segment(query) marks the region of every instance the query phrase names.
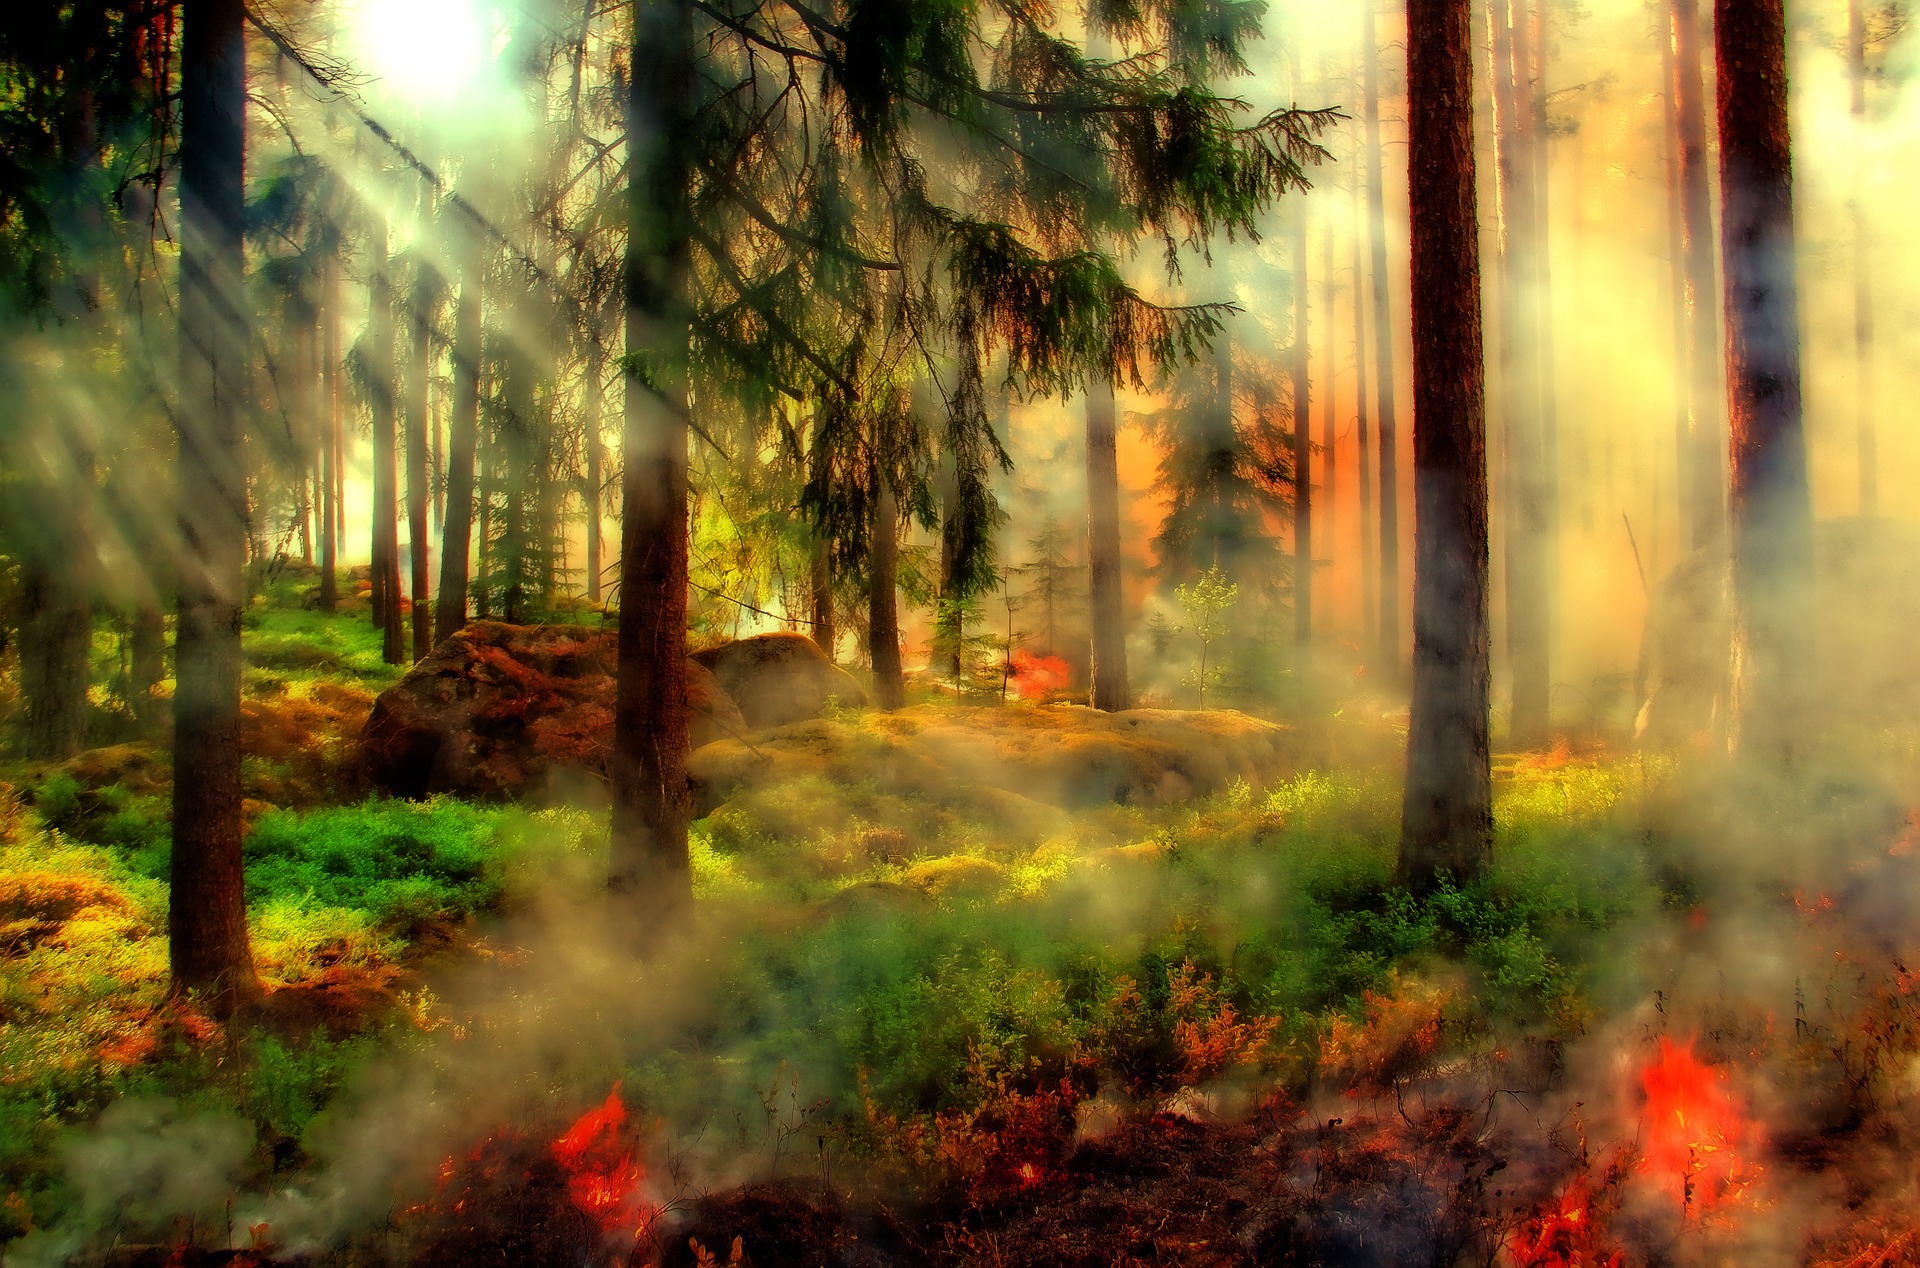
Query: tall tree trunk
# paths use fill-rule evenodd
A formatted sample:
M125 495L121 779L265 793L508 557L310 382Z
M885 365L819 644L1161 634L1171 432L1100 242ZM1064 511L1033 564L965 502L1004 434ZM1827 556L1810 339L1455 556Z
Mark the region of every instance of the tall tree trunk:
M1398 866L1402 881L1425 888L1446 872L1459 882L1475 878L1490 860L1492 842L1487 504L1484 380L1468 0L1408 0L1409 226L1411 230L1415 491L1415 577L1413 680L1406 783Z
M1309 310L1309 276L1307 264L1307 225L1305 195L1295 193L1292 223L1292 257L1295 264L1292 365L1292 454L1294 469L1293 546L1293 584L1295 600L1295 641L1303 657L1312 640L1313 543ZM1297 60L1294 79L1298 81Z
M693 903L688 845L686 626L689 550L687 391L686 374L689 276L696 70L690 8L677 0L636 0L633 10L629 104L628 240L624 280L627 348L624 375L621 589L614 733L610 893L638 923L637 937L643 947L659 938Z
M1874 418L1873 327L1870 261L1872 257L1864 183L1866 167L1864 159L1866 64L1866 27L1862 0L1849 0L1848 58L1854 149L1851 178L1853 183L1850 200L1854 237L1854 315L1856 391L1856 444L1860 515L1873 516L1878 514L1877 438Z
M319 324L323 376L324 416L320 447L321 483L321 510L320 611L331 616L337 608L337 579L340 521L337 491L341 425L341 353L339 333L340 295L340 273L337 249L328 254L322 265L321 298L315 317Z
M815 541L810 562L809 589L810 610L809 623L814 641L819 645L830 661L834 660L836 637L833 591L832 560L828 541L823 537Z
M19 642L21 688L26 702L25 754L41 760L64 760L86 747L92 626L90 558L95 545L86 536L86 505L91 496L91 461L61 473L35 497L40 536L21 559L20 596L22 615Z
M407 374L406 491L409 538L409 572L412 654L415 663L425 658L432 646L432 612L429 593L429 544L428 513L429 497L428 434L431 424L429 404L431 357L430 305L432 282L423 263L417 263L412 302L408 305L410 366Z
M1701 83L1701 56L1697 0L1671 0L1670 14L1675 51L1675 98L1678 115L1679 154L1688 309L1690 315L1689 358L1691 368L1689 496L1692 517L1688 526L1690 546L1698 551L1722 540L1725 523L1725 434L1722 421L1723 392L1714 299L1716 294L1705 116Z
M1395 368L1384 203L1379 98L1378 46L1375 25L1374 0L1363 0L1363 74L1372 264L1379 457L1379 618L1377 648L1380 672L1390 681L1399 682L1403 676L1398 639L1400 628L1400 586Z
M215 1010L226 1014L259 992L248 939L243 887L240 719L242 577L247 537L243 427L248 338L243 278L245 58L242 0L185 0L181 69L181 228L180 297L182 404L178 417L178 508L181 529L173 757L174 779L169 909L169 948L174 990L201 993Z
M131 650L129 668L129 693L134 713L143 731L151 729L160 719L161 702L154 693L165 677L165 628L163 611L153 599L144 597L136 605L131 615Z
M1362 606L1362 623L1358 643L1363 667L1376 659L1378 584L1376 533L1377 522L1374 513L1371 420L1369 412L1367 326L1368 297L1364 289L1366 277L1363 255L1368 238L1361 212L1361 187L1357 176L1354 186L1353 226L1354 230L1354 349L1356 372L1356 483L1360 524L1360 579Z
M885 473L878 473L868 563L870 579L869 612L870 647L876 703L882 710L896 710L904 705L904 679L900 651L897 601L898 509L892 485Z
M396 665L407 663L401 616L398 555L397 388L395 370L392 293L387 251L387 228L384 222L375 225L370 235L368 344L372 392L372 445L373 455L371 551L373 618L383 635L382 655L385 663Z
M1131 708L1127 657L1120 524L1116 413L1113 383L1099 378L1091 384L1086 403L1086 460L1088 499L1088 577L1091 636L1090 659L1090 703L1094 709L1113 712Z
M583 427L585 433L586 465L584 509L585 517L587 592L589 601L596 606L601 602L602 538L601 504L604 484L604 451L601 432L604 383L604 369L599 331L590 331L586 366L587 382Z
M1675 92L1679 77L1671 31L1663 43L1666 118L1668 231L1670 298L1673 325L1675 506L1681 541L1689 541L1694 530L1691 425L1692 377L1688 289L1680 149L1679 115Z
M1539 411L1541 393L1537 370L1538 316L1533 237L1537 225L1533 186L1534 160L1531 122L1530 53L1523 0L1494 0L1493 13L1496 130L1503 199L1500 410L1507 446L1512 513L1505 536L1508 657L1512 683L1510 736L1521 745L1537 743L1549 731L1550 641L1543 556L1547 543L1544 442Z
M1717 0L1715 26L1730 440L1730 511L1734 640L1732 672L1733 742L1742 758L1784 766L1805 749L1806 690L1813 654L1811 512L1803 421L1786 63L1786 29L1783 0Z
M475 492L475 468L480 402L480 359L482 355L482 283L485 261L478 234L465 225L467 236L461 261L462 276L454 314L453 382L446 481L447 512L442 520L443 536L435 637L443 641L467 624Z
M1330 579L1333 574L1337 477L1337 342L1332 333L1337 299L1333 217L1329 205L1323 213L1324 226L1322 264L1324 387L1322 395L1322 445L1320 519L1325 528L1322 550L1329 558L1328 571ZM1326 633L1333 633L1333 606L1330 580L1326 602L1322 607L1321 623ZM1323 83L1327 80L1323 64ZM1356 277L1356 299L1358 295L1358 281Z

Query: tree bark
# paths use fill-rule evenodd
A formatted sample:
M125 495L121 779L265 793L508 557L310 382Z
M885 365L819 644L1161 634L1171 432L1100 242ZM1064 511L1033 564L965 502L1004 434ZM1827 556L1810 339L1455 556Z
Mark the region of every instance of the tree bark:
M1725 527L1725 434L1721 412L1724 391L1717 349L1718 334L1715 315L1715 254L1713 244L1697 0L1670 0L1676 75L1674 90L1678 119L1679 159L1688 309L1691 318L1689 340L1690 382L1690 503L1689 542L1696 551L1722 541Z
M584 510L585 518L587 593L590 602L597 605L601 602L602 540L601 502L604 484L604 451L601 434L604 375L599 330L589 331L586 367L587 380L583 427L585 435L586 463Z
M1784 767L1805 749L1806 686L1813 653L1811 512L1803 421L1786 63L1786 30L1783 0L1717 0L1715 26L1730 450L1730 512L1734 637L1731 710L1734 750L1745 759Z
M90 556L94 545L86 536L85 505L91 489L75 486L83 479L91 483L91 462L83 469L67 473L41 491L38 529L47 539L34 542L21 563L20 595L23 613L19 643L21 687L26 704L25 755L36 759L58 761L72 756L86 746L92 624Z
M810 611L809 620L812 636L830 661L834 660L836 637L834 611L832 562L828 543L823 536L815 542L810 563L809 590Z
M1382 147L1380 126L1378 53L1373 0L1363 0L1363 80L1371 236L1379 458L1379 616L1377 650L1380 672L1390 681L1399 681L1403 673L1399 654L1400 610L1396 394L1382 168Z
M1092 383L1086 403L1086 457L1088 500L1088 576L1091 635L1090 662L1090 704L1096 709L1115 713L1131 707L1127 658L1120 525L1116 414L1113 384L1103 379Z
M1333 575L1337 476L1337 382L1338 362L1333 327L1337 299L1333 218L1329 207L1324 214L1322 266L1324 381L1322 396L1322 436L1321 491L1319 499L1320 519L1325 528L1323 545L1318 547L1328 558L1329 579ZM1320 621L1326 634L1333 634L1333 605L1330 580L1326 603L1322 605ZM1356 276L1355 289L1356 302L1358 295L1358 280ZM1323 64L1323 82L1327 78Z
M1368 302L1364 287L1366 275L1363 254L1368 237L1361 211L1361 186L1357 177L1354 186L1354 350L1356 370L1356 483L1360 524L1360 576L1362 615L1359 649L1363 667L1375 659L1376 645L1378 589L1376 522L1374 513L1371 420L1369 411L1366 327Z
M1292 454L1294 471L1293 542L1293 585L1295 601L1295 641L1303 657L1312 640L1313 540L1309 310L1309 273L1307 265L1307 224L1304 194L1293 195L1292 255L1295 266L1292 365Z
M882 710L895 711L904 705L904 678L900 651L897 600L898 508L891 482L884 473L878 473L868 563L870 577L869 622L872 665L876 702Z
M433 644L432 614L429 591L429 465L431 334L428 309L432 285L424 263L417 263L412 302L408 305L410 363L406 381L408 396L406 406L407 424L405 449L407 514L409 530L409 563L411 658L415 664L426 657Z
M627 351L624 366L621 592L612 774L613 802L609 891L634 924L641 947L656 945L692 907L688 843L686 623L689 553L687 390L686 376L694 129L696 71L694 37L688 7L677 0L636 0L633 10L629 106L628 240L624 278Z
M336 467L340 445L341 415L341 354L339 334L340 291L338 250L329 253L322 266L321 297L316 313L320 334L323 381L324 413L320 443L321 490L321 542L319 603L322 614L332 615L337 608L337 549L339 534Z
M1407 774L1398 865L1400 879L1417 887L1431 886L1445 873L1461 883L1475 878L1490 860L1492 838L1490 759L1487 502L1484 379L1468 0L1408 0L1409 191L1414 365L1415 551L1414 652Z
M245 59L242 0L185 0L181 68L181 231L180 295L182 404L178 417L178 487L181 536L174 711L174 780L169 910L170 961L174 990L201 994L218 1013L229 1013L259 992L248 939L243 884L240 720L242 576L247 540L243 426L248 336L243 278Z
M436 640L446 639L466 626L470 583L471 541L474 523L475 472L480 396L480 359L482 355L482 289L485 258L477 235L470 232L461 263L460 290L455 309L453 358L453 396L449 426L446 490L447 508L442 523L441 572L435 623Z

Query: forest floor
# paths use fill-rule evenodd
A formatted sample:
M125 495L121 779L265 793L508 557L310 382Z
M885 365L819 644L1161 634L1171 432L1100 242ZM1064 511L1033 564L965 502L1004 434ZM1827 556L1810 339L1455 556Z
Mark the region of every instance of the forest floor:
M1920 987L1905 965L1920 931L1920 822L1911 737L1869 736L1824 774L1790 788L1740 783L1699 752L1655 753L1597 739L1497 757L1496 864L1484 881L1417 896L1394 884L1399 734L1391 718L1351 700L1274 728L1231 712L1146 718L1153 742L1115 738L1086 710L923 702L893 717L858 710L710 746L694 756L704 810L691 835L698 918L673 953L637 965L596 897L607 844L602 810L370 798L355 771L353 741L376 692L396 681L363 617L319 618L283 589L246 624L247 896L265 1005L225 1027L166 994L166 749L129 738L61 765L0 768L0 1235L9 1262L671 1263L844 1264L1920 1263L1911 1111L1920 1083Z

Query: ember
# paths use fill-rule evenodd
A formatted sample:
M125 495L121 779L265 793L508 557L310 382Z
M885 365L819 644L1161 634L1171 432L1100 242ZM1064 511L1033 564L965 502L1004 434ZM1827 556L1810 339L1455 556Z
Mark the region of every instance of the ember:
M1691 1042L1677 1045L1662 1036L1657 1057L1639 1076L1645 1099L1640 1167L1679 1195L1684 1210L1708 1209L1743 1192L1757 1177L1759 1168L1742 1155L1758 1143L1759 1130L1729 1087L1726 1071L1703 1063L1693 1054Z
M566 1176L569 1196L579 1210L593 1220L603 1234L643 1231L654 1210L641 1194L647 1174L620 1136L627 1114L617 1083L603 1103L588 1110L549 1148Z

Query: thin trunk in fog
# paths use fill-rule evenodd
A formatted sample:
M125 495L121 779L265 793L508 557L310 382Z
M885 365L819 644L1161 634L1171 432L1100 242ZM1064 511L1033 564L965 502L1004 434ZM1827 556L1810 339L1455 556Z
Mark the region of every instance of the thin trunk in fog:
M631 85L628 90L628 235L624 273L625 324L620 610L613 752L609 763L613 795L609 892L636 924L635 939L642 947L655 943L693 904L687 830L690 809L685 769L689 735L686 696L686 618L689 558L687 374L691 240L696 53L690 7L675 0L636 0L632 10Z
M814 640L831 662L835 657L836 632L834 614L832 561L829 542L823 537L815 542L810 562L809 579L809 622Z
M412 302L408 305L410 363L406 380L408 395L406 406L406 495L410 543L409 568L411 627L411 658L416 663L426 656L432 645L432 611L429 599L429 532L427 523L429 500L428 432L431 426L429 401L431 356L430 302L431 282L424 263L417 263Z
M1368 389L1369 385L1367 336L1367 281L1363 255L1368 237L1362 217L1360 182L1356 173L1353 195L1354 348L1356 391L1356 482L1360 523L1360 579L1362 595L1362 623L1358 643L1363 666L1374 660L1374 642L1377 620L1376 524L1373 507L1373 472Z
M1685 500L1690 506L1689 543L1696 551L1721 540L1725 521L1725 432L1723 426L1724 387L1717 344L1715 265L1707 153L1707 137L1701 80L1702 66L1697 0L1671 0L1670 16L1673 36L1683 239L1689 318L1690 489Z
M1112 712L1131 708L1127 657L1120 524L1116 413L1113 383L1097 378L1090 387L1086 403L1086 461L1088 500L1088 576L1091 635L1090 662L1090 705L1096 709Z
M1484 380L1473 120L1469 0L1408 0L1409 225L1411 234L1415 493L1415 571L1413 681L1398 874L1405 882L1425 888L1445 873L1462 883L1480 874L1490 859L1492 840L1490 757L1487 504Z
M339 333L340 290L338 248L329 251L322 265L321 298L316 316L319 325L323 377L322 428L320 443L321 491L321 570L319 604L322 614L333 614L337 605L337 553L340 528L337 492L341 421L341 353Z
M1856 445L1860 515L1873 517L1878 511L1877 437L1874 418L1873 329L1870 265L1872 259L1864 187L1865 166L1864 157L1866 64L1866 25L1861 0L1849 0L1848 61L1854 147L1850 206L1854 237L1854 342L1856 385Z
M1677 65L1672 38L1663 39L1665 120L1670 296L1673 328L1675 507L1683 541L1690 536L1694 519L1692 507L1692 454L1690 433L1692 368L1690 357L1690 337L1678 112L1675 96Z
M453 385L445 482L447 511L442 520L442 556L435 625L435 640L445 640L467 623L475 486L475 470L480 398L480 359L482 355L482 279L485 263L477 235L469 229L461 262L460 288L455 308L452 359Z
M1223 450L1207 454L1206 474L1209 509L1206 534L1211 540L1210 567L1230 571L1234 562L1227 554L1225 543L1230 517L1227 495L1227 473L1234 459L1233 340L1231 326L1223 324L1214 347L1216 384L1213 406L1214 426L1210 439Z
M1729 513L1734 627L1731 710L1735 751L1750 760L1783 765L1805 749L1806 685L1813 652L1811 513L1803 419L1783 0L1717 0L1715 26L1730 449Z
M904 682L900 651L897 601L898 507L891 483L884 473L877 473L871 537L868 555L870 645L876 705L884 710L896 710L904 705Z
M388 273L387 228L383 221L374 225L370 233L368 349L371 394L373 478L372 482L371 569L373 620L383 634L382 653L386 664L405 664L406 656L401 617L398 553L397 424L392 292Z
M604 449L601 431L604 388L603 346L597 329L589 332L586 367L587 385L583 424L585 435L586 462L584 507L585 517L587 591L589 602L596 605L601 602L602 540L601 505L604 487Z
M1337 342L1332 332L1336 303L1335 258L1333 217L1329 205L1323 212L1323 241L1322 264L1324 390L1322 396L1320 520L1325 527L1322 544L1318 548L1328 559L1328 576L1333 576L1337 471ZM1321 622L1327 635L1333 633L1332 586L1330 580Z
M1549 638L1556 628L1561 528L1561 462L1558 420L1557 367L1550 232L1551 159L1547 84L1549 52L1547 16L1550 0L1536 0L1533 21L1534 72L1529 118L1533 171L1532 187L1535 215L1531 240L1534 264L1537 377L1540 389L1539 403L1543 461L1545 537L1543 565Z
M162 705L154 693L165 677L165 631L164 614L156 602L143 598L131 613L129 676L129 693L135 716L144 731L160 720Z
M181 60L180 243L181 410L177 413L180 550L174 710L173 799L168 931L173 989L203 993L215 1010L226 1014L259 992L248 939L243 883L240 717L242 576L247 537L243 427L248 338L244 276L245 51L242 0L186 0Z
M1310 363L1306 204L1304 194L1293 194L1292 257L1295 265L1292 366L1292 453L1294 468L1293 549L1294 553L1295 643L1304 650L1312 639L1312 592L1313 586Z
M1496 133L1502 198L1502 272L1500 338L1500 417L1506 443L1509 519L1504 533L1508 662L1511 679L1510 738L1523 745L1538 742L1549 731L1550 635L1544 554L1548 546L1545 455L1538 362L1539 331L1535 261L1537 217L1534 199L1535 154L1532 133L1531 57L1523 0L1496 0L1492 7Z
M1379 616L1377 632L1377 654L1380 672L1390 683L1399 681L1403 673L1399 657L1400 595L1395 378L1385 216L1379 98L1379 53L1375 28L1374 0L1364 0L1362 40L1369 211L1371 238L1379 455Z

